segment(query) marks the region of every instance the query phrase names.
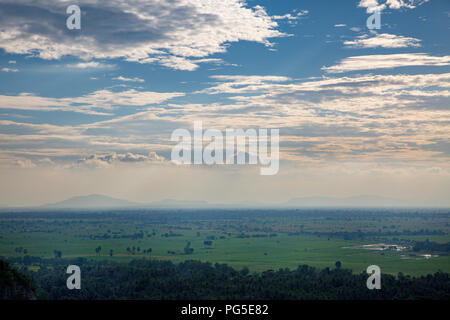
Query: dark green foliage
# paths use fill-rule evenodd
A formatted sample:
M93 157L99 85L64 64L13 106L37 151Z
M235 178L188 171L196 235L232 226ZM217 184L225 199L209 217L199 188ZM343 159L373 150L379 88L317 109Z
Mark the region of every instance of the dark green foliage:
M432 242L427 239L426 241L416 241L413 247L413 251L424 251L436 253L450 253L450 242L444 243L440 243Z
M167 299L171 300L184 299L277 299L281 300L290 299L330 299L334 300L365 299L450 299L450 281L449 274L440 272L430 275L415 278L401 274L397 276L382 274L382 290L368 290L366 286L367 273L354 274L349 270L341 268L320 270L305 265L299 266L296 270L282 269L276 271L270 270L260 273L251 274L247 268L238 271L224 264L215 264L190 261L174 264L169 261L143 260L135 260L127 264L103 261L88 260L80 258L72 261L65 261L60 259L40 260L38 272L31 272L33 279L39 288L38 298L45 299ZM68 290L65 283L67 276L65 272L69 263L79 265L82 271L82 290ZM17 262L21 262L23 258L16 258Z
M20 300L35 299L35 295L33 286L29 277L17 271L10 266L10 264L0 259L0 300Z

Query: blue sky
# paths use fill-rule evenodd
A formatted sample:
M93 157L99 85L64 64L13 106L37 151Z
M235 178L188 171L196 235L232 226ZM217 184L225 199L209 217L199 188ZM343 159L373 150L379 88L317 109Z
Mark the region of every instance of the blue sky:
M87 193L103 193L136 201L165 199L227 201L283 201L296 196L344 196L371 194L419 200L418 205L449 204L450 170L449 90L450 84L450 2L443 0L280 1L142 1L138 0L84 1L0 1L0 175L0 205L32 205ZM252 167L235 168L180 168L170 164L171 132L177 128L191 128L194 120L202 120L208 128L279 128L281 167L278 176L261 178ZM81 8L81 30L68 30L66 8L75 3ZM381 29L367 29L368 8L376 5L381 13ZM35 181L47 181L44 191Z

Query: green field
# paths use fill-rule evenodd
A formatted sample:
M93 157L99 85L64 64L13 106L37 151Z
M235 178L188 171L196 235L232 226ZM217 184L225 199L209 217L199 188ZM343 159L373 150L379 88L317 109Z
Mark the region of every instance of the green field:
M336 261L341 261L343 267L360 273L373 264L380 266L382 273L420 275L433 273L439 270L450 272L450 256L445 253L426 259L420 255L427 252L413 252L411 248L400 252L389 250L377 251L364 249L344 248L366 244L380 243L399 244L413 246L414 242L427 240L441 243L450 242L448 222L450 213L444 210L428 211L395 210L391 212L371 210L329 210L263 211L229 210L206 211L135 211L93 212L0 212L0 255L7 258L22 257L26 255L47 258L54 258L56 250L61 252L63 258L84 257L94 259L109 259L117 261L127 261L140 258L179 261L190 260L224 263L239 269L245 267L257 272L271 269L288 268L293 269L304 264L321 268L334 267ZM186 253L184 249L189 242L193 253ZM152 252L142 252L150 248ZM204 241L211 241L210 245Z

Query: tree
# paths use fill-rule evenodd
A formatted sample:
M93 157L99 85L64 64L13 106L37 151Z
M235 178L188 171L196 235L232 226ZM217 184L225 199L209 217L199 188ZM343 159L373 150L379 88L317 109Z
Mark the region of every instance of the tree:
M54 250L54 254L55 258L61 258L62 256L62 252L58 250Z
M113 255L113 251L114 250L110 249L109 254L110 257L114 256Z
M184 253L187 254L192 254L194 250L193 248L190 248L191 243L192 242L188 241L184 249Z
M336 268L339 269L341 268L342 264L340 261L337 261L335 264Z
M242 276L245 276L249 274L249 268L245 266L241 271L242 272L240 272Z

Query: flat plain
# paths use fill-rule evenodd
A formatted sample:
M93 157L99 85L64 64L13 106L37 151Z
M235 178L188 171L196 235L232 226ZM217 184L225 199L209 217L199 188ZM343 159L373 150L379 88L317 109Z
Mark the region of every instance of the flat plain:
M441 271L450 272L450 258L447 252L431 252L414 250L414 245L419 241L427 241L435 243L450 243L449 229L450 213L449 209L312 209L260 210L143 210L54 211L0 212L0 256L7 258L30 256L34 257L70 259L80 257L128 262L135 259L154 259L175 261L196 260L214 263L225 263L238 269L246 267L255 272L285 268L294 269L304 264L320 268L333 267L339 260L342 266L356 273L364 272L369 265L379 265L383 273L417 275L423 275ZM368 244L384 244L377 251L359 247Z

